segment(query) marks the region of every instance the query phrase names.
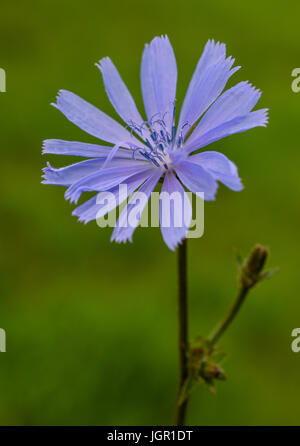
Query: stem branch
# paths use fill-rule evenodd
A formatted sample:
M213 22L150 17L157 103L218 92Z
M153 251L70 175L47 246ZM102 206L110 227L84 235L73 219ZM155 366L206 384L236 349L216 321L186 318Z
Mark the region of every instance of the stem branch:
M224 379L224 374L217 364L210 362L211 358L203 359L203 347L190 350L190 346L188 338L188 309L187 286L187 241L185 239L178 249L178 336L179 358L179 377L178 396L176 408L175 421L175 426L183 426L185 421L188 399L190 392L186 392L185 388L189 383L189 378L197 382L201 376L208 385L212 386L212 381L216 379ZM268 251L264 246L256 245L242 264L240 263L237 295L228 310L205 341L209 342L210 355L213 355L214 351L213 345L217 342L235 318L241 307L249 291L258 283L266 278L270 277L276 270L273 270L262 273L263 268L267 259ZM191 365L191 351L195 355L196 363Z
M237 314L243 303L248 293L249 288L241 286L235 299L224 316L219 322L213 330L208 337L208 339L213 346L219 339L226 330Z
M248 257L244 261L240 268L238 292L236 297L226 313L216 326L208 337L208 339L212 345L216 343L234 319L241 307L250 289L256 285L263 277L261 274L268 255L267 249L263 246L257 244L253 249Z

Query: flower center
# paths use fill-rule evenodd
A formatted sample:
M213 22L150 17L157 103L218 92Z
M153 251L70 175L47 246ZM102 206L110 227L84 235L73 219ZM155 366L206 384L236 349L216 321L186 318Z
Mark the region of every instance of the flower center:
M182 148L184 139L183 136L182 131L185 126L182 126L179 136L176 137L175 116L175 107L174 105L173 112L171 131L168 128L166 121L167 111L162 117L160 113L155 114L149 121L146 121L139 125L131 121L128 124L132 131L136 133L145 141L147 148L135 147L133 149L133 158L137 152L156 166L167 170L172 168L178 157L173 155L175 155L174 151Z

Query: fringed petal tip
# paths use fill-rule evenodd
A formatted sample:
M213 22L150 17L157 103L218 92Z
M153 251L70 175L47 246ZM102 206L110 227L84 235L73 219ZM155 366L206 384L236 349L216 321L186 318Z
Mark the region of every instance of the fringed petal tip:
M97 220L97 215L98 209L94 212L91 213L88 204L88 202L84 202L83 204L75 208L72 212L72 216L76 217L78 222L82 223L85 225L90 222L93 221ZM92 208L95 205L91 205ZM91 199L90 202L94 199Z
M265 127L266 127L269 122L269 109L260 109L262 110L258 110L260 111L262 115L261 119L261 123L260 126Z
M67 91L62 89L60 90L59 90L56 96L56 102L51 102L50 105L58 109L59 109L59 103L63 94Z
M123 243L124 244L128 242L132 243L133 241L133 237L132 235L128 236L125 236L119 233L119 231L116 235L114 232L116 231L113 231L113 233L110 239L111 242L115 242L119 244Z
M81 216L77 216L74 212L73 210L72 215L73 216L77 217L77 221L80 223L83 223L85 225L94 219L83 218L85 217Z
M153 38L150 42L145 44L145 48L151 47L155 47L158 43L158 46L162 41L170 44L170 43L169 39L167 35L161 35Z
M266 127L269 121L269 109L258 109L260 110L255 110L248 114L251 115L255 118L255 126L259 127Z
M64 154L62 150L58 150L56 149L61 148L61 145L66 143L68 144L72 144L72 142L65 141L57 139L47 139L43 141L42 146L42 154Z
M76 96L75 94L67 90L61 89L60 89L57 94L56 97L56 102L51 102L50 105L61 111L64 115L64 108L68 101L71 100L72 100L72 96Z
M246 95L246 94L252 97L254 101L254 95L256 99L256 101L257 103L259 99L262 93L262 92L259 88L255 87L252 83L247 80L248 81L242 81L237 84L236 83L236 88L238 88L243 91L244 94Z
M104 57L99 60L99 61L95 63L95 65L102 73L105 66L110 65L112 65L112 62L110 58L108 57Z
M233 68L232 68L229 73L230 77L236 72L240 69L241 69L241 66L237 66ZM232 66L235 60L234 58L233 61Z
M226 44L219 41L216 42L214 39L209 39L206 44L204 50L205 51L209 52L213 52L215 55L215 61L217 61L221 58L225 59L226 55ZM226 60L227 64L232 66L234 64L235 60L232 56L228 56ZM230 76L231 76L242 67L240 66L236 66L230 70Z
M215 41L215 39L209 39L205 45L203 53L209 54L211 57L213 54L215 62L218 62L221 58L224 59L226 58L226 44L222 42L218 41ZM232 62L232 66L235 61L235 60L232 56L228 56L226 60L230 63L231 62ZM240 68L241 67L237 67L235 70Z
M56 169L51 166L49 162L47 162L47 167L45 167L42 169L43 173L42 175L43 181L40 182L43 184L56 184L50 179L52 178L51 176L52 174L56 175L55 174Z
M52 151L51 149L53 145L53 142L57 140L50 139L46 139L48 140L44 140L42 144L42 155L52 153Z
M70 201L70 203L72 203L77 204L79 199L81 195L81 191L79 188L76 190L74 192L70 186L65 192L64 196L65 200Z
M49 104L56 108L59 108L59 103L61 100L63 95L70 92L66 91L68 90L60 89L57 94L56 97L56 102L52 102Z
M226 53L226 44L219 41L215 41L215 39L211 38L213 39L209 39L206 44L204 50L218 50L221 56L222 54L225 55Z
M42 144L42 155L46 153L47 153L47 149L46 146L47 144L47 140L44 140Z

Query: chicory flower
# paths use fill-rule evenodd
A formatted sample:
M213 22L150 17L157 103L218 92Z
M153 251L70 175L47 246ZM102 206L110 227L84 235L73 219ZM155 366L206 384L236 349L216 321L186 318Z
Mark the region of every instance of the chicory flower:
M247 82L241 82L222 93L228 80L240 67L233 68L234 59L226 56L226 45L211 40L207 42L189 85L180 113L177 126L175 122L175 102L177 78L177 66L173 50L167 36L155 37L144 49L141 67L141 85L147 120L141 116L131 95L110 58L101 59L97 65L101 71L108 98L125 125L120 124L70 91L61 90L54 105L59 110L73 123L86 132L109 145L100 145L51 139L44 141L43 153L83 156L89 159L61 168L54 168L49 165L44 169L44 183L66 186L65 198L76 203L84 191L96 191L96 195L75 209L72 213L85 223L103 216L108 208L97 202L98 193L105 191L115 193L117 206L133 194L121 213L112 235L112 240L119 242L131 241L133 233L138 223L129 225L120 224L126 217L128 210L135 207L134 192L138 190L148 198L158 183L162 181L162 192L184 194L185 188L196 194L203 192L205 200L214 200L219 181L235 192L243 189L236 166L224 154L214 151L199 151L205 147L229 135L247 130L257 126L265 126L267 122L267 109L252 111L261 96L260 92ZM163 239L170 249L174 249L186 236L189 225L175 226L174 214L168 227L161 226ZM127 193L120 192L119 184L127 184ZM191 218L192 212L190 202L185 211Z

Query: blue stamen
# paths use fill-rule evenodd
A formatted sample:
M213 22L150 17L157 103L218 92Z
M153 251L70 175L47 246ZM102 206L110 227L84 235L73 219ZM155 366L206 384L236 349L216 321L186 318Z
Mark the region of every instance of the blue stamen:
M154 130L154 132L152 132L150 136L151 136L152 140L155 142L157 139L157 134Z
M180 148L184 142L183 129L187 125L187 123L182 126L180 134L176 141L175 112L175 104L173 108L172 125L171 130L169 133L165 117L169 114L169 110L162 115L159 113L155 113L149 120L139 124L132 121L128 121L128 125L131 129L131 133L134 132L138 134L145 142L147 148L143 148L134 146L132 147L133 153L133 158L136 158L136 151L147 160L152 162L156 166L168 169L168 165L165 160L165 156L169 150L176 148L174 147ZM144 131L148 131L146 136Z
M141 152L141 153L144 157L150 161L158 167L159 167L159 163L149 154L146 152Z
M157 158L158 159L159 159L163 164L164 160L158 153L153 153L152 156Z
M176 129L174 124L172 127L172 140L175 140L176 133Z
M163 131L161 129L160 131L161 136L163 140L164 142L165 140L165 135Z
M146 139L146 144L150 149L152 152L153 148L151 144L147 138Z
M181 147L183 140L183 138L181 134L178 138L177 142L177 146L180 147Z

